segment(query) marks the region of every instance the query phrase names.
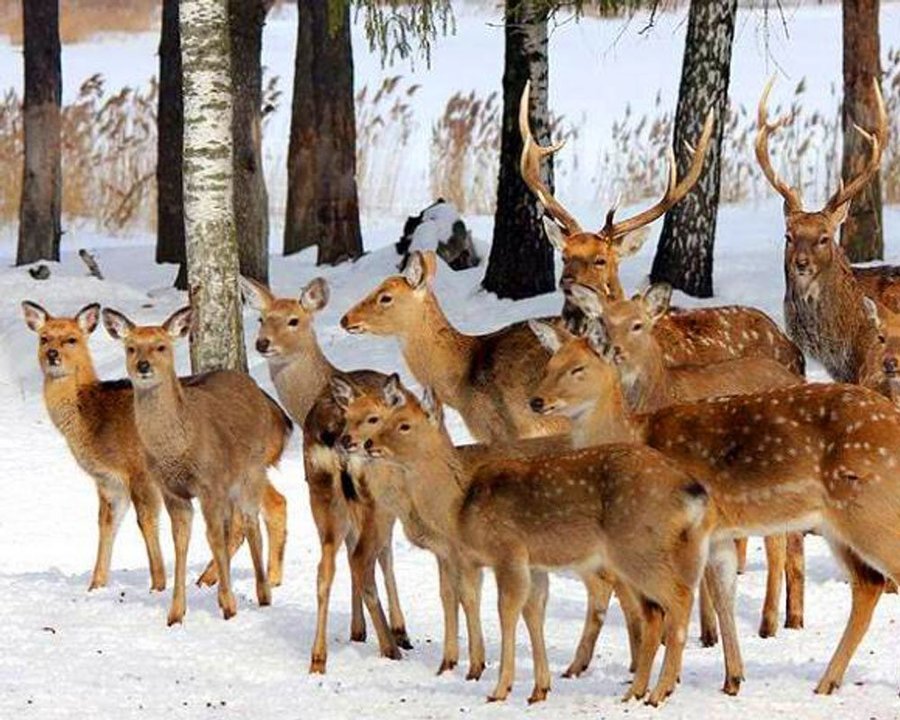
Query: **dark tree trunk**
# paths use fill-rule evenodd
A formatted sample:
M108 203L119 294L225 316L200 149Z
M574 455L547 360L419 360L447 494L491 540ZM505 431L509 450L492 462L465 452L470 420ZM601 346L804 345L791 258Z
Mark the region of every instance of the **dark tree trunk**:
M16 264L21 265L42 259L59 260L61 232L61 143L60 131L61 75L61 52L59 36L59 0L23 0L24 44L24 139L25 151Z
M842 116L843 134L843 154L842 177L847 179L855 175L865 163L869 153L869 145L853 127L855 122L864 128L873 127L876 117L876 101L872 81L880 76L879 0L843 0L843 73L844 95ZM860 262L883 258L884 250L882 219L882 198L880 174L876 174L868 185L851 203L848 217L841 231L841 244L851 261Z
M553 291L555 286L552 246L545 236L541 220L542 210L537 199L527 188L520 175L519 167L522 144L518 123L519 103L526 81L531 80L531 125L536 141L545 146L549 141L547 3L540 0L507 0L505 16L505 54L503 84L504 101L500 165L492 247L483 283L485 289L505 298L519 299ZM552 159L544 161L544 179L549 189L553 188Z
M314 244L319 245L317 264L333 264L362 255L356 175L356 136L349 4L345 4L337 19L329 17L327 2L300 2L298 6L298 35L288 168L288 193L284 248L286 255Z
M710 2L706 0L691 0L674 134L674 144L679 175L686 171L691 161L685 143L695 143L700 136L707 112L712 108L715 113L715 128L702 175L693 190L667 214L652 267L651 278L653 282L665 281L695 297L711 297L713 293L713 254L719 201L722 135L726 116L732 47L735 25L737 0Z
M180 267L175 283L176 287L183 290L187 288L187 278L185 264L185 236L182 168L183 164L183 110L181 56L179 18L179 0L163 0L162 28L159 50L160 77L158 105L158 140L156 176L157 182L157 236L156 263L178 263Z
M268 202L262 158L262 75L261 54L263 25L274 0L229 0L232 60L233 114L232 126L233 140L234 186L233 190L235 219L241 274L268 285Z

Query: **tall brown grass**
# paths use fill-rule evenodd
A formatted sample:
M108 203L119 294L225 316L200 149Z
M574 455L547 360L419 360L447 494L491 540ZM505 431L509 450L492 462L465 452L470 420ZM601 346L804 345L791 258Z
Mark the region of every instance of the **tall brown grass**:
M159 26L161 0L60 0L60 38L63 43L72 43L84 41L97 34L106 32L125 33L146 32ZM13 44L22 44L22 0L0 0L0 35L8 36Z

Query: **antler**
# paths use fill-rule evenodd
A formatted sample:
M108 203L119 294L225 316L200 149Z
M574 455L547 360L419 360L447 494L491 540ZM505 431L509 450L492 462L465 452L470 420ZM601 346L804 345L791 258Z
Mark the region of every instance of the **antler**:
M785 116L772 123L768 122L767 100L775 80L774 74L766 84L758 106L758 129L755 147L757 160L765 176L774 189L784 198L786 210L794 212L802 210L802 203L799 193L785 181L778 177L771 164L768 149L768 141L770 134L790 121L790 116Z
M828 201L825 206L825 212L833 212L849 201L864 188L879 170L882 152L887 142L888 120L883 97L877 78L873 78L873 83L876 99L877 124L871 134L854 123L854 127L870 144L870 152L868 160L862 170L845 185L842 179L836 192Z
M564 146L564 141L545 147L537 144L530 129L529 116L530 79L525 85L520 102L519 123L523 144L520 166L521 175L524 182L538 198L549 215L562 226L567 236L581 232L581 227L575 219L553 196L540 177L540 163L543 158L556 152Z
M674 152L671 147L667 150L668 180L664 195L656 204L632 217L619 222L613 222L615 207L607 213L606 223L602 232L609 239L620 238L652 222L660 217L686 196L696 183L700 176L713 131L714 113L711 108L706 117L700 138L695 149L687 146L692 155L690 168L682 180L678 182Z

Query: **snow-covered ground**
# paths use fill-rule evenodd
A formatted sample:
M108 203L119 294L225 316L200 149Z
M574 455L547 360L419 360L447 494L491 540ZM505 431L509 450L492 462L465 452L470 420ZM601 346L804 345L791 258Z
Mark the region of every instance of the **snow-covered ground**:
M465 683L462 671L439 677L441 618L434 561L396 533L397 578L414 648L399 663L380 659L375 643L349 643L349 573L341 560L332 596L328 675L306 675L315 617L315 569L318 551L296 437L273 480L289 500L289 532L285 576L270 608L257 608L247 551L236 557L237 618L225 623L217 610L214 591L189 588L186 624L169 630L164 624L169 595L148 593L147 561L132 512L125 520L115 549L110 588L86 593L96 545L96 499L90 479L77 467L43 410L35 337L23 325L18 302L28 297L63 315L93 300L122 310L139 321L160 320L185 301L170 288L172 269L153 265L152 237L112 239L75 228L64 237L66 255L48 282L33 281L21 268L0 270L0 476L5 490L0 519L0 718L105 717L459 717L687 717L900 718L900 670L893 654L900 611L896 595L884 598L838 694L824 699L811 693L840 636L849 608L849 590L821 540L809 539L806 628L765 641L756 636L766 576L760 543L752 542L748 573L740 580L737 612L748 678L738 699L721 695L721 649L701 649L693 625L679 690L661 711L619 702L627 676L627 638L618 608L611 610L591 671L579 681L556 679L548 702L525 710L531 679L530 648L520 627L516 688L506 705L485 705L484 698L496 678L499 638L492 582L487 582L483 610L490 666L480 683ZM568 23L553 31L552 103L571 117L585 117L581 140L598 144L627 103L648 106L658 88L671 103L677 82L683 18L663 15L653 33L637 35L643 23ZM324 270L314 267L314 251L272 260L273 287L280 294L296 293L314 275L325 274L332 287L332 301L317 321L320 343L340 367L405 371L395 342L344 334L336 324L340 314L394 268L397 259L390 247L403 227L398 217L366 216L363 229L369 254L355 264ZM781 321L781 205L774 201L722 209L716 253L716 303L738 302L761 307ZM438 41L417 110L425 139L434 115L454 90L491 89L500 84L502 29L465 6L458 14L459 36ZM793 81L806 74L825 98L827 86L839 76L839 6L803 8L792 15L790 41L773 33L775 57ZM451 320L469 333L487 331L512 321L559 310L558 293L514 304L479 292L481 268L455 274L441 267L436 289ZM155 71L156 35L139 35L65 48L66 93L93 71L104 72L112 87L144 81ZM568 664L581 628L584 608L582 585L569 577L553 577L546 631L552 669L558 675ZM741 14L733 86L738 101L752 103L772 62L766 59L757 30L758 15ZM289 89L295 27L289 8L267 25L266 61ZM91 340L98 372L107 379L123 375L123 351L100 329ZM409 214L430 202L421 189L428 145L408 164ZM652 242L622 267L625 287L641 286L652 256ZM269 162L282 163L288 119L285 104L270 126ZM19 84L20 50L0 45L0 87ZM357 84L377 84L385 71L357 44ZM885 211L889 261L900 262L900 208ZM191 574L196 577L209 555L199 514L190 549ZM82 246L94 249L107 280L88 278L73 251ZM886 3L881 14L884 45L900 35L900 6ZM569 195L587 223L604 212L573 185ZM466 218L478 238L490 237L489 218ZM265 366L251 351L252 373L270 391ZM468 438L458 417L450 413L451 431L460 442ZM172 573L168 521L162 518L163 548ZM7 238L0 251L8 263L13 247ZM180 348L179 362L187 371L187 348ZM247 313L248 341L256 323Z

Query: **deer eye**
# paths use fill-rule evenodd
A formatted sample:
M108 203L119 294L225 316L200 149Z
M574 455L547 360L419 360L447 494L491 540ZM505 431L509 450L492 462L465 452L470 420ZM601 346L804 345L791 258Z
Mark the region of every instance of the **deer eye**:
M368 424L373 425L378 423L379 421L379 417L377 416L369 416L366 421Z
M828 235L824 235L819 238L818 243L821 247L825 245L830 241L830 237Z
M793 238L791 234L790 233L786 233L784 237L785 241L789 244L793 242Z
M70 337L65 340L66 345L74 345L78 343L77 338L73 337Z
M877 337L878 341L882 344L886 344L886 338L883 334L879 334Z
M608 261L604 258L596 258L594 262L595 266L600 267L606 266L607 262Z
M40 344L43 345L47 344L49 342L49 338L45 336L41 336L40 339Z
M288 325L292 327L297 327L299 324L299 318L295 317L291 317L288 322Z
M408 433L411 429L411 428L410 424L406 423L402 423L399 427L399 431L403 433Z
M631 328L633 332L640 332L643 328L643 323L641 322L635 322L632 326L632 328Z
M159 353L162 353L166 351L166 346L164 345L158 345L156 349Z
M378 299L379 303L386 306L392 304L393 300L392 296L388 294L382 294Z
M581 365L583 366L578 366L572 369L570 374L573 376L579 376L583 374L585 370L585 366Z
M261 324L263 323L263 318L260 316L258 319L258 323Z
M135 348L132 346L128 346L126 349L127 354L132 355L135 353Z

